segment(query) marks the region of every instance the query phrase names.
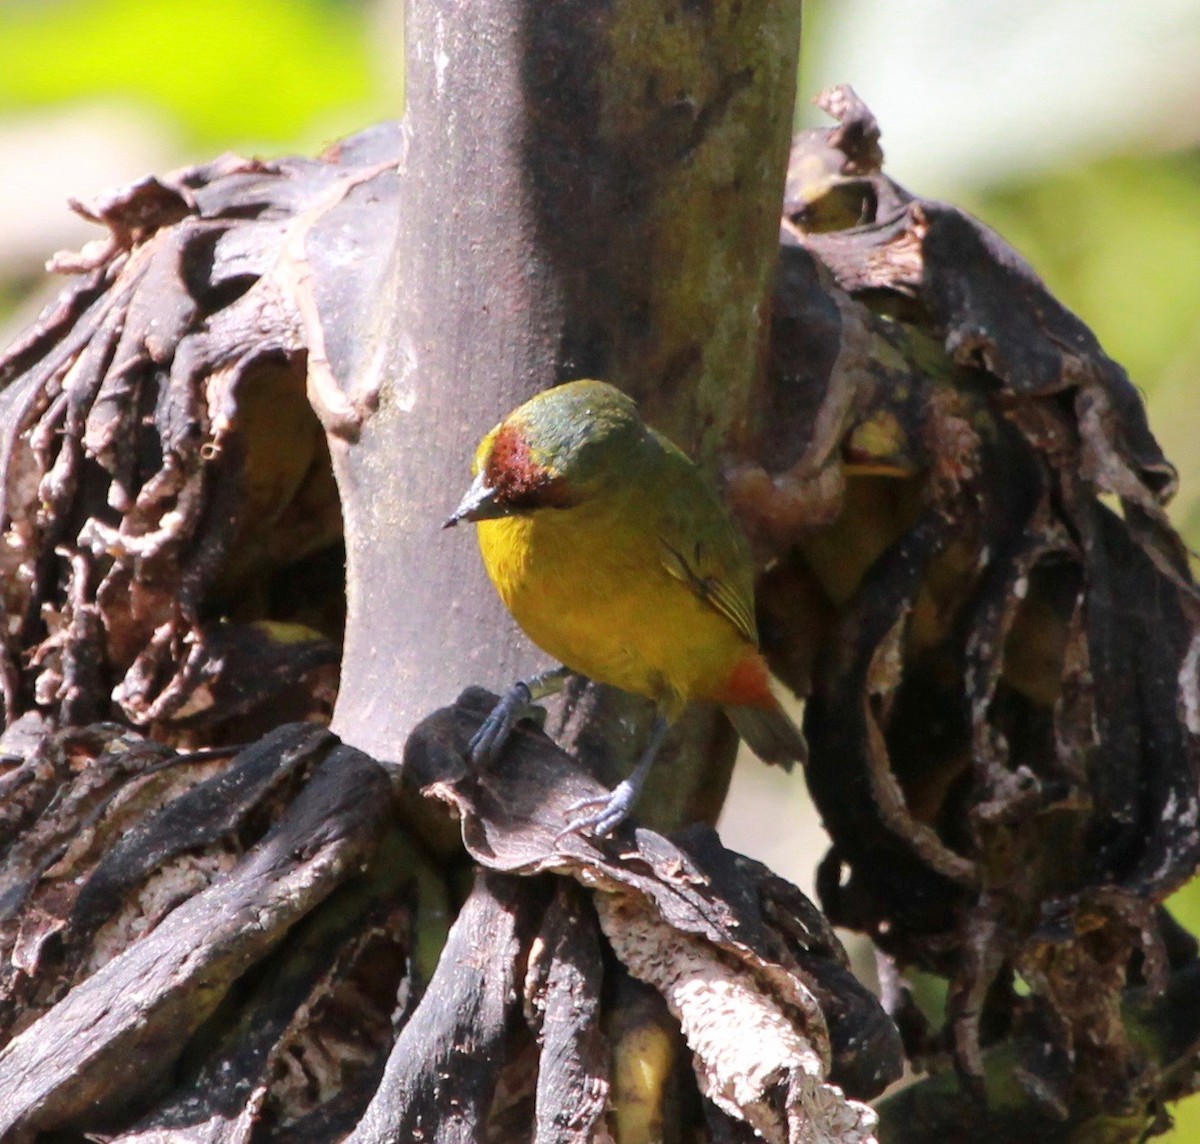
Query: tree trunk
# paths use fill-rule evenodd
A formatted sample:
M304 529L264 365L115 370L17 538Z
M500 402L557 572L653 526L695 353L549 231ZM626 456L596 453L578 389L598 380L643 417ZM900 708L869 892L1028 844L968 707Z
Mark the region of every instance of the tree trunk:
M767 304L777 250L778 210L790 138L800 5L764 0L745 4L484 2L467 6L416 0L410 6L405 157L400 170L397 253L356 341L335 368L351 393L371 393L375 409L332 449L346 512L349 608L341 689L333 727L347 740L381 758L396 759L416 720L474 681L499 689L551 665L516 628L487 584L472 538L437 530L469 483L468 461L483 433L519 402L557 381L589 376L611 380L639 399L649 420L710 466L749 443L763 383ZM733 739L711 713L695 713L675 734L645 801L652 822L665 825L716 816L728 779ZM566 744L586 733L603 778L611 784L635 761L651 720L647 702L593 688L575 701L581 716L557 730ZM624 720L641 730L612 734Z

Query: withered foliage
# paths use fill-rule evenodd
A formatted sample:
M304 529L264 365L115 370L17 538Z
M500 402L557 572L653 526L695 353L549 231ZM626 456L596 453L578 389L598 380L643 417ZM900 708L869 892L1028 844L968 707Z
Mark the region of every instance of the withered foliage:
M1160 906L1197 866L1198 599L1183 550L1162 509L1174 485L1127 376L999 238L953 208L913 197L883 176L876 123L847 88L825 97L839 126L798 137L792 154L760 435L728 471L730 498L763 558L759 626L775 669L806 701L810 786L834 842L820 872L823 916L793 888L697 826L668 837L631 826L602 842L556 837L571 802L595 792L594 779L532 728L484 772L465 764L466 743L492 698L471 690L413 731L399 775L321 728L333 695L341 619L340 520L324 433L352 441L373 400L334 384L328 358L371 305L393 218L402 133L378 128L313 161L220 161L132 186L88 208L108 237L57 266L74 277L36 326L0 362L4 510L3 747L0 775L0 1139L243 1140L595 1140L870 1140L877 1129L869 1101L898 1075L902 1056L937 1073L883 1103L880 1139L1054 1139L1082 1129L1143 1131L1190 1082L1200 1030L1196 949ZM883 953L886 1014L851 975L828 921L868 933ZM945 1013L919 1009L903 976L911 966L949 981Z
M892 1001L915 1058L950 1049L968 1088L984 1088L986 1045L1017 1046L1000 1071L1015 1069L1030 1103L1051 1118L1103 1112L1120 1118L1162 1096L1163 1057L1147 1048L1147 1029L1127 1011L1132 986L1154 995L1195 973L1195 947L1159 908L1163 898L1194 873L1200 845L1199 598L1184 549L1163 512L1176 478L1151 435L1135 387L1080 320L1052 297L1029 266L991 230L952 207L912 196L882 174L878 127L868 110L844 87L822 97L841 125L797 137L791 158L773 342L775 424L814 426L807 440L775 428L761 459L735 474L745 518L766 543L795 545L766 577L762 617L779 671L810 694L805 723L813 753L808 783L834 841L818 880L822 903L832 922L866 932L898 967L915 966L949 978L948 1022L941 1032L915 1024L899 978ZM894 1121L900 1138L923 1138L929 1124ZM820 291L828 275L845 294Z
M341 174L332 164L295 160L269 165L229 158L161 179L151 177L77 210L109 231L78 255L58 255L51 266L75 276L34 327L0 359L4 527L0 677L8 723L24 713L63 726L116 717L154 730L158 738L244 734L278 722L280 709L299 716L328 707L335 680L339 615L334 605L303 607L307 576L321 577L321 555L340 543L339 509L322 428L304 396L306 340L298 301L286 274L289 232ZM265 721L246 718L267 705L273 710Z

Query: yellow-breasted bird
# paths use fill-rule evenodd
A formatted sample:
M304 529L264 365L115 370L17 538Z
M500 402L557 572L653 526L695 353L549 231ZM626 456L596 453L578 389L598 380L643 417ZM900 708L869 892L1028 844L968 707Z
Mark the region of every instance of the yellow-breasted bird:
M470 744L475 761L495 756L529 703L558 689L569 672L652 698L658 706L652 738L632 774L604 798L588 800L571 809L595 811L571 821L566 829L606 834L625 818L633 806L668 727L690 700L721 703L743 739L762 759L788 766L806 755L803 737L774 697L755 629L752 562L747 544L730 519L712 482L682 451L643 422L633 401L613 385L582 379L544 391L517 408L483 438L474 459L475 480L446 525L475 520L484 564L503 600L525 632L564 668L515 685L490 715Z

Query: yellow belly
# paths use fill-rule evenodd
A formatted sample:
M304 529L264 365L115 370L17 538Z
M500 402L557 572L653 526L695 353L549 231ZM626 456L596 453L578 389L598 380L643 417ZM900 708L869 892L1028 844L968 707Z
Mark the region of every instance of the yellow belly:
M485 566L506 605L532 640L563 665L592 679L656 699L673 715L685 700L717 699L749 646L734 626L662 565L655 535L629 526L625 513L582 506L478 522L478 535Z

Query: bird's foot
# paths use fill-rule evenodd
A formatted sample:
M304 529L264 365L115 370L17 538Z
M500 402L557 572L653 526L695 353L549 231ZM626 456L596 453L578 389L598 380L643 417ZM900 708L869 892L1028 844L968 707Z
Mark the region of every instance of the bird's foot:
M517 682L498 702L472 737L469 744L470 760L476 765L484 765L493 762L498 756L518 723L531 718L539 721L539 726L544 723L545 713L542 709L534 706L534 702L560 692L570 674L567 668L559 667Z
M566 827L556 835L556 842L571 834L588 834L597 838L608 835L629 816L644 786L654 760L667 732L668 724L660 714L655 720L648 743L632 773L606 795L596 796L578 801L567 808L568 822ZM576 813L591 810L591 814Z
M629 816L640 792L639 788L628 780L624 780L608 794L580 800L567 807L568 825L556 835L555 843L572 834L590 835L597 838L607 836ZM586 811L594 812L580 814Z
M476 765L485 765L496 759L519 721L529 711L532 700L531 692L526 682L518 681L496 704L472 737L469 744L470 759Z

